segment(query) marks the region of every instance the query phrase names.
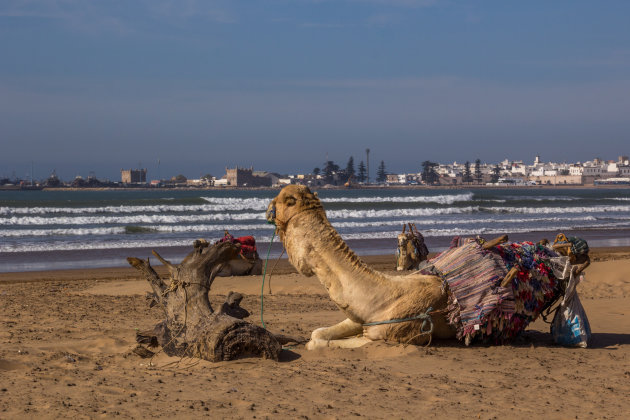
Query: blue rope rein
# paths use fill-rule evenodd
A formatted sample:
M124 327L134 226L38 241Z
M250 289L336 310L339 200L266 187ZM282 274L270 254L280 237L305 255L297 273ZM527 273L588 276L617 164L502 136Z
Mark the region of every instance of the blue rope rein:
M260 308L260 317L263 328L266 329L263 316L264 310L264 290L265 278L272 244L276 234L276 230L275 229L270 241L263 271L261 291Z
M366 323L362 324L364 326L369 326L387 324L399 323L411 321L420 319L424 320L423 328L427 321L432 325L432 320L430 314L430 312L434 309L430 306L425 313L417 315L412 317L399 319L395 319L389 320Z
M398 319L394 319L382 321L371 322L362 324L364 327L369 326L400 323L418 320L423 320L423 322L420 329L420 333L408 340L408 342L415 338L419 336L425 335L429 335L429 344L430 344L434 326L430 313L434 309L430 306L425 313L421 314L411 317ZM428 330L426 327L428 322Z

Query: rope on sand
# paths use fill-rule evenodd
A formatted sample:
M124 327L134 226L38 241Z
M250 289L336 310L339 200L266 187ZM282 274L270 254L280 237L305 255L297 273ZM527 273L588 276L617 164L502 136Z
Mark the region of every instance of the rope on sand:
M260 306L260 316L262 325L265 330L266 328L264 321L264 288L266 272L272 244L276 234L276 230L275 229L270 241L264 267L262 279L261 293Z

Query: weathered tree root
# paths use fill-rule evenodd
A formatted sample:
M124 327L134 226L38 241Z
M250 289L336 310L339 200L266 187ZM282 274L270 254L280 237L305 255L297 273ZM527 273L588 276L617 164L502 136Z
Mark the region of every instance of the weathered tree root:
M242 294L231 292L217 313L213 310L208 299L208 293L216 275L223 265L238 254L239 248L228 241L210 246L206 241L199 240L194 242L194 250L177 266L164 259L155 251L152 252L169 270L169 281L163 281L151 266L149 259L127 258L129 264L139 270L150 284L154 292L147 294L150 306L159 306L164 312L165 320L156 325L151 331L138 332L136 339L138 343L153 347L160 346L165 354L170 356L195 357L214 362L252 356L277 360L282 347L273 334L262 328L242 320L249 315L248 311L240 307ZM134 353L148 357L153 352L145 348L146 351L135 348Z

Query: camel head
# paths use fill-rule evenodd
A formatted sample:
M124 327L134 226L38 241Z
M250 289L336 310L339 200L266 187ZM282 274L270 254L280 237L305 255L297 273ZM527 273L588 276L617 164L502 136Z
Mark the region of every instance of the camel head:
M312 193L308 187L300 185L290 185L283 188L277 196L272 201L269 205L266 214L266 218L268 222L275 225L279 236L285 246L289 260L294 267L303 275L310 276L314 274L312 268L309 263L310 258L308 253L312 252L312 248L306 245L305 241L296 238L292 239L287 237L286 233L289 223L305 223L305 220L296 216L308 213L319 212L321 216L318 220L326 220L324 210L316 193Z
M427 260L428 250L424 242L424 238L420 232L416 228L414 223L408 223L409 231L405 233L406 227L403 223L403 230L397 237L398 241L398 245L396 253L396 259L397 271L412 270L417 269L422 261Z
M397 272L398 271L410 270L417 261L416 251L414 246L411 240L411 235L406 233L400 233L397 237L398 243L396 259Z
M312 193L308 187L300 185L288 185L282 189L278 195L272 200L268 207L266 214L267 221L277 226L281 239L288 224L291 219L302 212L310 210L324 210L316 193Z

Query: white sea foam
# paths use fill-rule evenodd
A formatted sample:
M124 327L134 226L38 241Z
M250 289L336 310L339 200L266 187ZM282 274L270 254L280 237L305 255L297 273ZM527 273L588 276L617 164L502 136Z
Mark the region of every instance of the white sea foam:
M262 211L254 213L222 213L175 215L153 214L145 214L122 216L72 216L50 217L33 216L0 218L0 225L82 225L115 224L135 225L140 224L173 224L189 222L223 221L236 220L240 221L253 220L265 220L265 215ZM327 212L328 217L334 219L373 218L408 217L470 213L477 211L479 207L450 208L370 210L335 210Z
M131 234L147 235L154 233L212 232L215 236L219 236L224 230L244 232L254 232L272 229L269 224L262 222L251 224L232 224L226 223L182 225L133 225L132 228L141 228L147 230L143 232L128 232L127 226L57 228L47 229L8 229L0 230L0 237L58 236L108 235ZM514 218L499 219L493 218L471 219L457 219L451 220L424 218L409 220L415 223L420 230L429 229L430 226L441 225L458 225L463 226L483 224L499 224L507 230L513 229L510 225L526 223L543 223L548 224L574 222L595 222L599 220L595 216L552 217ZM358 229L381 228L395 226L399 227L407 221L397 220L387 220L341 221L332 219L332 225L337 229ZM613 218L621 220L620 225L630 224L630 217Z
M193 239L183 239L181 240L169 240L147 241L134 240L128 241L123 240L107 242L85 242L81 241L71 242L64 242L58 241L50 243L24 244L25 243L13 244L0 244L0 252L8 252L6 253L19 252L50 251L83 250L106 249L135 248L141 248L146 247L153 248L179 246L191 246Z
M594 214L630 212L630 206L599 206L577 207L546 207L540 208L518 207L489 207L469 206L467 207L417 208L374 210L343 209L327 211L327 215L329 219L336 221L343 221L357 219L410 219L437 216L459 215L487 213L536 215L573 214ZM265 221L264 212L236 213L228 213L186 214L146 214L110 216L63 216L51 217L31 216L0 218L0 225L9 226L64 225L106 225L119 224L124 225L163 224L200 223L216 221ZM495 218L483 218L484 222L501 221Z
M584 213L596 213L619 212L630 212L630 206L623 206L619 205L615 206L605 205L598 205L596 206L557 207L488 207L481 207L480 211L489 211L495 213L510 213L533 214L561 214Z
M325 212L329 218L333 219L376 218L405 217L413 217L439 215L457 214L461 214L477 212L480 208L477 206L470 206L468 207L429 208L395 209L391 210L334 210Z
M320 200L324 203L381 203L385 202L398 203L433 203L450 205L456 202L464 202L473 200L473 193L465 193L463 194L427 196L406 196L402 197L398 196L390 197L350 197L328 198L323 198Z
M0 216L6 216L11 217L21 215L45 216L50 215L118 215L187 213L188 215L200 213L229 213L245 211L264 211L270 202L270 198L200 197L209 204L183 205L162 204L150 205L131 205L91 207L0 207ZM420 205L424 203L435 203L441 205L451 205L457 203L472 201L474 197L473 193L468 193L427 196L404 196L388 197L384 196L370 197L338 197L322 198L323 203L363 203L367 205L371 203L398 203L405 204L416 203ZM542 212L551 213L593 211L628 211L628 207L618 206L603 206L576 207L484 207L489 210L497 212L532 213ZM574 201L580 199L575 197L513 196L514 199L537 201ZM492 203L505 203L511 200L499 199L482 199L477 201ZM628 197L618 197L611 200L624 201L630 201Z
M190 246L194 238L192 235L190 238L172 240L168 239L160 240L127 240L121 239L113 241L89 241L85 240L68 242L64 241L40 242L31 244L22 242L17 243L0 243L0 252L8 253L19 252L46 251L77 250L108 249L135 248L142 248L147 247L152 248L182 246ZM492 235L505 233L505 227L455 228L442 229L426 229L421 231L427 237L448 237L457 236ZM349 233L342 233L342 238L346 240L381 239L392 239L396 237L399 229ZM513 233L522 233L553 230L558 231L583 228L579 226L564 225L551 227L546 225L531 225L533 226L509 229ZM256 235L257 243L267 243L271 238L270 234ZM616 229L620 223L609 223L597 226L598 229Z
M33 215L62 214L122 214L145 213L186 213L222 211L231 210L231 211L246 210L262 210L266 209L266 205L259 204L259 205L240 206L232 205L214 205L210 204L204 205L156 205L134 206L115 206L91 207L0 207L0 215L28 214Z
M147 229L143 232L129 232L126 226L90 228L68 228L46 229L20 229L4 230L0 231L0 237L6 237L71 236L98 235L119 235L128 234L149 235L153 233L174 233L197 232L213 232L214 236L218 237L223 235L224 230L244 232L265 231L273 230L273 226L263 223L257 224L246 224L242 225L218 224L186 225L152 225L132 226L131 229L136 228Z
M424 226L441 225L460 225L483 224L498 224L509 228L509 224L530 223L574 222L580 222L597 221L598 219L593 216L579 216L577 217L545 217L511 218L504 219L492 218L470 219L472 218L462 219L460 218L452 220L438 219L424 219L408 220L414 223L421 231ZM352 221L342 222L338 222L332 221L332 225L336 228L358 228L388 226L401 226L408 221L396 220L376 220L372 221L366 221L356 222ZM630 225L630 216L618 218L625 221Z
M531 201L538 201L536 202L545 201L571 201L582 200L582 197L562 196L538 196L516 195L505 196L508 200Z
M184 205L166 204L87 207L0 207L0 215L9 216L23 214L36 215L59 214L118 214L151 213L214 212L255 210L265 210L272 198L247 198L225 197L200 197L210 204ZM323 198L321 202L328 203L382 203L386 202L399 203L433 203L450 205L456 202L469 201L473 198L472 192L463 194L424 196L374 197L347 197Z
M41 217L31 217L33 216L22 217L0 218L0 225L89 225L112 224L137 225L142 224L174 224L186 222L222 221L239 220L265 220L265 215L261 212L256 213L237 213L233 214L227 213L179 215L144 214L124 216L85 216Z

